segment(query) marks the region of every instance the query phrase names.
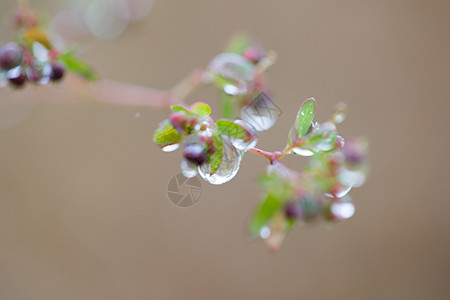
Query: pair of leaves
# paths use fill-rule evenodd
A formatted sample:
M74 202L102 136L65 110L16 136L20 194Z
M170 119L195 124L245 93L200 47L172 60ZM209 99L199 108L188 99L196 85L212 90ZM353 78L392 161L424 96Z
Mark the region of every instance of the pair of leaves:
M193 114L199 116L208 116L211 114L211 110L210 106L204 103L200 102L197 102L193 104L188 108L180 105L173 105L171 106L171 110L175 112L179 112L181 111L191 115Z

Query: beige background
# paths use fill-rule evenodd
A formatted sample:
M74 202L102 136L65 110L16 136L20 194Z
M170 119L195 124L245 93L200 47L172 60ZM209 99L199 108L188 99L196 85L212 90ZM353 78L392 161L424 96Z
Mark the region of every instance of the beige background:
M269 254L262 242L247 237L245 226L260 192L253 179L265 169L265 160L248 154L236 179L220 187L203 184L203 194L198 206L185 210L174 207L166 198L166 184L179 171L180 153L164 154L152 143L151 136L156 124L167 116L167 111L79 102L64 103L73 96L45 88L32 88L18 92L0 89L0 300L82 299L450 299L449 149L450 1L350 0L343 1L291 0L265 1L157 0L151 15L143 22L130 26L125 34L115 41L88 40L81 43L82 56L105 77L160 88L168 88L192 69L203 66L220 51L234 32L246 28L268 48L278 51L279 61L270 73L270 84L284 115L271 131L260 135L259 147L275 151L283 146L297 107L303 99L313 96L320 102L316 120L325 121L330 115L336 102L345 101L350 107L348 118L339 129L344 136L365 135L370 139L372 170L368 183L352 192L357 208L356 216L329 229L323 224L296 227L277 255ZM208 101L217 109L216 92L209 88L195 94L190 100ZM14 2L2 0L0 7L2 21ZM10 39L10 32L2 25L0 42ZM301 158L288 160L293 167L301 167ZM43 7L58 1L32 1ZM63 103L45 104L45 99Z

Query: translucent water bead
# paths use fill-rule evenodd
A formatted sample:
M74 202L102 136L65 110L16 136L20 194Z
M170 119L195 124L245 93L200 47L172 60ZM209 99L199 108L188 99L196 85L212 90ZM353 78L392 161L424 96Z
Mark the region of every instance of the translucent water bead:
M241 126L245 128L248 132L249 137L248 140L239 139L239 138L230 137L230 140L233 146L239 150L243 151L247 151L248 149L252 148L256 145L258 140L256 132L256 130L253 126L253 125L245 121L241 120L235 120L234 123Z
M189 163L186 159L184 159L181 164L181 167L182 173L185 177L190 178L195 177L197 174L197 166Z
M234 178L238 171L240 166L241 158L241 153L232 145L230 140L225 136L223 136L223 156L221 164L216 172L212 175L210 175L211 171L211 166L208 162L198 167L198 172L202 178L210 183L215 185L219 185L227 182Z
M180 145L179 143L177 143L168 145L162 147L162 151L167 152L172 152L178 149Z
M1 72L0 70L0 88L5 87L7 86L8 82L8 80L5 72Z
M325 197L326 196L330 198L342 198L348 194L352 188L352 186L348 186L340 184L338 184L334 189L334 195L330 193L325 193Z
M339 180L343 185L355 187L359 187L364 184L366 177L366 173L362 170L350 170L346 168L342 168L339 173Z
M222 53L214 58L209 65L209 69L213 74L217 74L230 81L229 83L225 83L223 87L224 91L228 94L235 95L245 94L248 90L248 83L252 82L255 77L254 66L246 59L240 55L233 53Z
M243 120L251 124L258 131L265 131L271 128L276 122L278 118L281 113L280 109L270 97L266 93L262 93L250 103L242 108L240 115Z
M315 129L313 134L319 135L323 137L318 143L314 145L314 149L317 151L328 151L332 149L336 146L336 141L337 140L332 137L332 133L336 131L336 127L333 123L329 122L325 122L325 123L320 124L317 129Z
M339 219L347 219L353 216L355 212L355 208L353 204L350 202L342 202L340 203L336 203L332 204L331 209L332 214L338 218Z

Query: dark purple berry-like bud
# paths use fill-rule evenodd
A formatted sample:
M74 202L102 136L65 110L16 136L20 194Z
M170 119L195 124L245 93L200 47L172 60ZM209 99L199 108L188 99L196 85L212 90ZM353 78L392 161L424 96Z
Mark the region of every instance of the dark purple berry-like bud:
M193 143L194 144L189 144L184 147L184 155L185 159L191 163L199 166L203 164L206 160L206 155L205 155L203 146L199 144Z
M64 75L65 71L64 66L58 63L52 63L51 66L51 70L50 79L53 81L59 81Z
M27 79L25 74L21 73L18 76L9 78L9 81L13 86L18 87L22 87Z
M18 66L22 63L22 51L19 45L15 43L9 43L0 48L0 65L1 69L8 70L9 70Z
M297 219L301 217L301 210L298 204L293 202L289 202L285 205L284 210L285 216L292 219Z

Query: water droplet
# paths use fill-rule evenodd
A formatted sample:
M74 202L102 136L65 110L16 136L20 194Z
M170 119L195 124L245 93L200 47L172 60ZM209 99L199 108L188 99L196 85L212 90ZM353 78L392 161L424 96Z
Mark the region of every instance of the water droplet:
M136 111L135 117L136 119L140 117L141 117L141 113L137 112Z
M234 178L238 171L240 166L241 158L241 154L231 143L229 139L225 136L223 136L223 156L222 161L219 167L216 172L212 175L210 175L211 171L211 166L208 162L198 167L198 172L202 178L210 183L215 185L219 185L227 182Z
M335 108L336 110L336 111L333 115L332 120L335 124L339 124L343 122L345 120L346 116L347 107L345 103L338 103Z
M105 39L114 39L124 32L128 24L130 16L126 4L122 1L99 0L95 1L91 1L86 7L84 13L84 22L91 33L97 37Z
M312 156L314 154L311 150L305 149L300 148L296 147L297 148L293 148L292 152L294 152L296 154L303 156Z
M241 118L245 121L249 123L258 131L265 131L271 128L276 122L281 112L279 108L270 97L266 94L262 93L257 97L249 104L243 107L240 114Z
M260 230L259 234L262 239L268 239L270 236L271 235L271 231L269 227L267 226L263 226Z
M5 72L0 72L0 88L7 86L8 82L7 77Z
M325 197L326 196L330 198L341 198L345 196L349 193L352 188L352 186L347 186L340 184L334 188L334 196L330 193L325 193Z
M350 202L342 202L340 203L336 203L332 204L331 209L332 214L338 218L339 219L347 219L353 216L355 212L355 208L353 204Z
M339 135L337 135L336 138L336 147L340 149L342 149L344 147L345 143L345 141L343 137Z
M37 42L34 42L33 45L33 53L37 60L43 62L47 62L49 58L49 52L46 47L41 44Z
M242 93L244 91L242 91L236 86L229 84L225 84L223 88L224 92L230 95L238 95Z
M181 144L177 143L175 144L167 145L162 147L162 151L166 152L170 152L174 151L178 149L180 145Z
M363 171L359 170L350 170L346 168L342 168L340 171L339 176L339 180L343 185L355 187L359 187L364 184L366 177L365 173Z
M12 69L7 72L7 78L11 79L19 77L21 74L22 70L21 66L18 66Z
M232 95L245 94L248 90L248 83L252 82L255 77L254 66L250 62L240 55L233 53L222 53L214 58L209 64L209 68L211 72L220 76L232 82L223 86L225 92Z
M234 123L239 125L243 127L247 130L249 135L250 135L249 140L245 141L242 139L231 137L230 136L230 140L233 146L242 151L246 151L251 148L252 148L256 145L258 140L256 132L256 129L249 123L245 121L241 120L235 120Z
M182 173L185 177L190 178L195 177L197 174L197 166L191 164L186 160L184 159L181 164L181 167Z

